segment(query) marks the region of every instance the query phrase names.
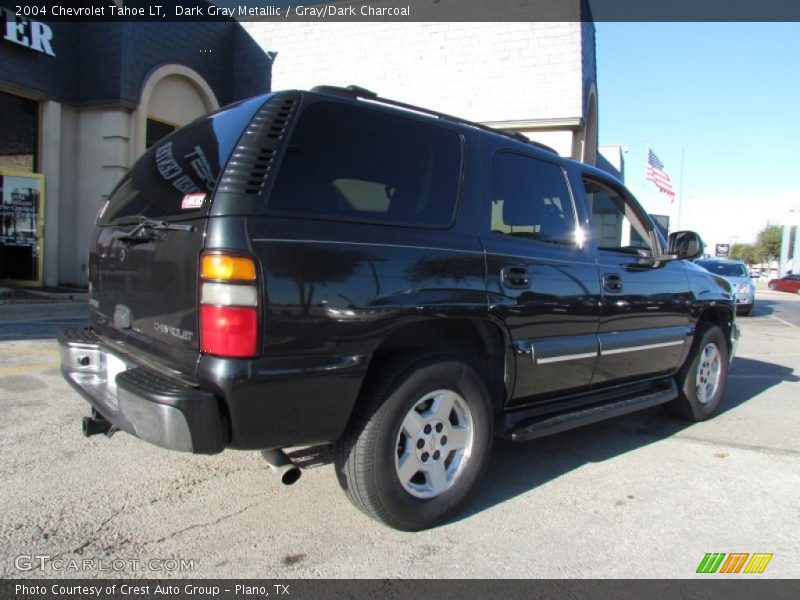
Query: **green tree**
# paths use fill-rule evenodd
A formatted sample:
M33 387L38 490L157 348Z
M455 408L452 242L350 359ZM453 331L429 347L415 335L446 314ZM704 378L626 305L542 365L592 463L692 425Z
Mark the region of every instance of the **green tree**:
M741 260L750 265L761 262L756 246L754 244L744 243L738 243L732 245L730 249L729 256L732 259L737 260Z
M769 261L778 259L780 255L782 234L782 227L775 225L770 225L761 230L757 237L756 245L757 253L762 257L764 261Z

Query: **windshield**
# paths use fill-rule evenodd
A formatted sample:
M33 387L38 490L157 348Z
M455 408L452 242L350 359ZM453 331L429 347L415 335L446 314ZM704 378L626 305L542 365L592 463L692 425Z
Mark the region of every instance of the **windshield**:
M726 277L746 277L748 276L746 268L744 264L732 263L724 263L716 261L698 261L697 264L714 274Z

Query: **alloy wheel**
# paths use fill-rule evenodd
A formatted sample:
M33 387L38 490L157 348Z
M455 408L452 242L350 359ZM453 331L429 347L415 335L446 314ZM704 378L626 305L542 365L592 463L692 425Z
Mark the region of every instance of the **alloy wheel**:
M397 476L404 489L413 496L424 499L435 498L451 488L463 471L471 456L474 439L473 417L468 405L461 395L452 390L441 389L431 392L416 401L404 418L397 436L395 464Z
M700 355L697 369L696 384L696 388L698 401L702 404L707 404L714 396L719 386L721 374L721 356L719 349L715 343L708 343L703 349Z

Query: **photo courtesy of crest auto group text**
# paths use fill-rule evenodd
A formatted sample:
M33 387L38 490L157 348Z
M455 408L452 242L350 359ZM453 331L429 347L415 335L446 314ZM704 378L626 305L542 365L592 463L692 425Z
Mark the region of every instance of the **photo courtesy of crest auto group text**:
M794 408L800 363L800 297L775 283L800 276L800 204L787 182L793 92L786 48L800 49L800 9L769 0L762 13L717 15L705 4L558 0L480 2L351 0L322 3L258 2L15 4L2 1L0 49L0 403L4 408L0 471L2 583L10 599L59 596L154 597L372 596L379 589L410 596L470 591L469 579L483 579L494 594L524 594L541 584L548 597L574 594L581 578L600 596L795 597L800 561L796 492L800 487L800 416ZM759 112L759 128L729 127Z

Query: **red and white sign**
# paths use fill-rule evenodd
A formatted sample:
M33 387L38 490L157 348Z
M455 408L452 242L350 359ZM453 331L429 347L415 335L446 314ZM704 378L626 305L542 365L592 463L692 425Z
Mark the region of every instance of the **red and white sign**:
M206 197L206 193L193 193L189 194L184 194L181 204L181 209L185 210L196 209L201 208Z

